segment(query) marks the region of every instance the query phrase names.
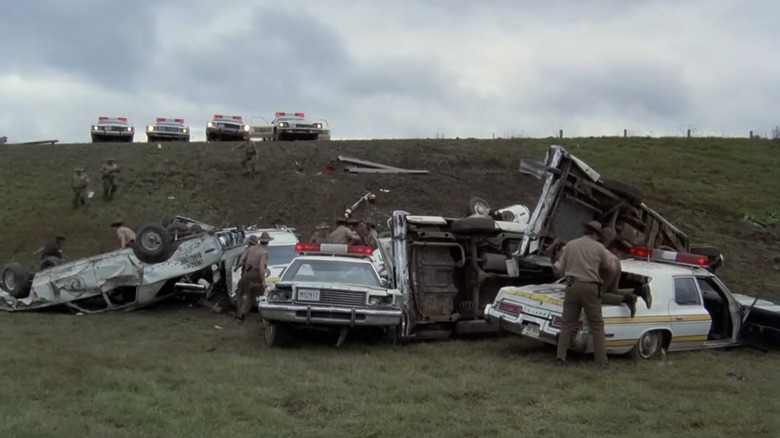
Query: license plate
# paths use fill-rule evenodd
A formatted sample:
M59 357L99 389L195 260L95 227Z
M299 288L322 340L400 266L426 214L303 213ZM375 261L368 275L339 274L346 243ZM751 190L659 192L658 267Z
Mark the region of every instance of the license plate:
M304 301L320 301L320 291L315 289L298 289L298 299Z
M540 326L536 324L530 323L523 326L522 335L526 335L532 337L539 337L540 333Z

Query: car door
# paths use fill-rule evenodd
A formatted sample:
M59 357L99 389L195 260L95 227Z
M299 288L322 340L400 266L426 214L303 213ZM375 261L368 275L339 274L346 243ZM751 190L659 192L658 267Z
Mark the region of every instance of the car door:
M683 349L695 349L704 347L712 323L710 315L704 307L701 294L695 276L677 276L673 277L674 294L668 305L670 321L673 333L670 350Z

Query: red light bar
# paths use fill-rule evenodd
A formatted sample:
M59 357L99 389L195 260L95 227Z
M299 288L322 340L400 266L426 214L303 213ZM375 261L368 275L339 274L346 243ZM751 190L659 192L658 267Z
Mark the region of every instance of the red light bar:
M294 113L295 117L303 118L304 117L304 113Z
M162 118L158 117L157 119L156 117L156 122L165 122L166 120L166 118Z
M108 119L108 117L104 116L100 116L99 119L99 121L107 121Z
M675 261L679 263L692 264L702 266L707 266L709 263L708 259L705 257L693 254L682 253L678 253L676 256Z
M215 115L214 114L213 119L222 119L224 118L223 115Z
M652 250L645 248L633 247L629 249L629 253L631 256L643 258L649 258L651 254Z
M178 123L184 124L184 119L175 119L175 122Z
M373 253L373 249L369 246L348 245L347 248L347 253L356 254L361 254L370 255Z
M319 251L321 246L320 244L312 243L297 243L295 246L295 251L298 252L317 252Z
M116 119L120 122L127 122L127 118L125 117L120 117Z
M666 262L672 262L680 264L703 266L709 266L709 261L707 257L699 255L687 253L682 253L674 251L654 250L646 248L633 247L629 249L629 255L634 257L647 259L651 261Z
M301 243L297 243L295 246L295 251L301 253L311 253L334 254L355 254L370 255L373 253L373 249L369 246L335 244Z
M275 117L281 117L286 115L286 113L284 112L276 112L275 115Z
M232 116L232 118L233 120L242 121L242 116Z

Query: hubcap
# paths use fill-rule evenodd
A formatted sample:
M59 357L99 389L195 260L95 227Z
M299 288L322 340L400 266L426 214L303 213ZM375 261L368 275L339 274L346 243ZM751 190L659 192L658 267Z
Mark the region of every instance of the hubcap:
M156 233L148 233L143 237L142 244L144 248L150 251L155 251L159 249L162 244L162 239L160 235Z
M483 203L479 202L477 202L474 207L478 214L483 215L487 214L489 211L489 209L487 205Z
M647 359L653 355L657 351L659 343L659 337L654 333L649 333L642 337L639 344L639 353L642 358Z
M15 289L15 286L16 282L13 273L9 271L5 275L3 279L4 283L7 288L11 290Z

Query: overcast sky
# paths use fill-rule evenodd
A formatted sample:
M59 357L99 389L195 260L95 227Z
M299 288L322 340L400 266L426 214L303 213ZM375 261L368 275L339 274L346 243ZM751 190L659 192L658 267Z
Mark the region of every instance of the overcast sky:
M549 136L563 128L566 136L619 134L625 128L638 135L677 135L692 127L697 134L746 136L750 129L765 135L780 122L780 26L780 0L608 0L307 0L2 0L0 18L0 134L11 142L55 138L63 142L89 141L89 127L99 116L128 117L138 130L135 141L146 141L142 128L156 117L184 117L193 130L193 141L205 138L205 124L213 114L272 117L275 111L305 112L309 119L327 119L335 138Z

